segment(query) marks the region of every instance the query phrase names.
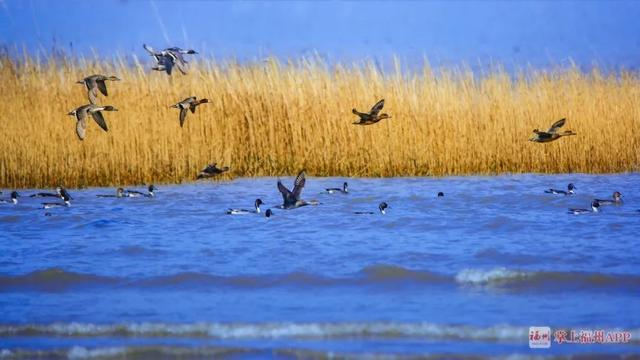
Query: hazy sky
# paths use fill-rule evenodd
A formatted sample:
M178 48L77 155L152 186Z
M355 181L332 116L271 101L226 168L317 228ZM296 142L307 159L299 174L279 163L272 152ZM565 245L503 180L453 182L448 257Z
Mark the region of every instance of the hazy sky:
M266 2L258 1L236 2L196 1L82 1L0 0L0 42L4 45L26 46L30 51L50 50L54 42L59 48L76 53L91 54L93 50L101 56L123 53L146 56L141 44L147 43L159 48L169 46L192 47L205 55L220 58L258 59L270 55L296 58L316 52L331 61L348 61L363 59L388 60L393 53L408 62L421 62L425 55L433 64L486 63L491 61L512 64L543 66L566 63L570 57L584 67L596 62L603 66L634 68L640 63L640 1L569 2L545 1L525 2L521 1L403 2Z

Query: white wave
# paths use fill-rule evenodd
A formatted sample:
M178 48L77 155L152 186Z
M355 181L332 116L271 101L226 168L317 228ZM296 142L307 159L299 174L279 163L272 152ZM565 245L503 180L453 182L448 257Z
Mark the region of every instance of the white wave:
M495 268L490 270L470 269L465 269L456 274L455 278L456 282L463 284L467 284L482 285L504 283L513 280L525 278L530 276L530 274L523 272L511 270L504 268Z
M83 347L77 346L72 347L66 356L70 359L81 359L104 358L109 358L118 356L126 354L126 349L121 347L112 347L91 349L87 349Z

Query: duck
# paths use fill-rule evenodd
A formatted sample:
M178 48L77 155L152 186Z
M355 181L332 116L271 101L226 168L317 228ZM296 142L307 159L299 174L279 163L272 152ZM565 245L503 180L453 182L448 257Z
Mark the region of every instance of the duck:
M444 197L444 193L442 192L438 192L437 195L437 197Z
M155 193L154 192L158 189L152 184L147 187L148 192L146 193L134 190L124 190L125 194L126 193L127 197L141 197L139 196L148 197L154 197Z
M30 195L31 198L48 197L57 197L62 198L62 193L63 187L59 186L57 186L56 189L56 193L52 193L42 192Z
M70 201L71 199L67 193L63 193L62 195L63 203L42 203L43 207L43 209L48 209L56 207L70 207L71 205Z
M103 198L110 198L114 197L117 198L130 197L130 195L124 191L124 189L120 187L116 189L116 194L114 195L96 195L96 197Z
M152 66L152 70L160 71L164 71L171 76L173 67L176 66L183 74L187 75L187 62L182 55L189 54L197 54L197 52L193 50L186 50L176 47L168 48L162 51L157 51L145 44L143 44L143 48L156 60L156 65Z
M618 205L622 204L622 197L623 197L621 193L617 191L615 191L612 196L612 199L601 200L599 199L594 199L601 205Z
M556 140L563 136L578 135L572 131L565 131L559 134L558 131L561 127L563 127L566 121L566 117L555 122L546 132L535 129L533 131L534 135L528 140L530 141L542 143L551 142Z
M0 203L9 204L18 204L18 197L21 197L17 191L12 191L10 195L10 199L8 200L4 199L0 199Z
M267 209L265 213L265 217L268 218L270 218L273 214L272 210L271 209Z
M204 103L208 103L210 101L205 98L198 100L193 96L185 99L175 104L170 106L170 108L176 108L180 109L179 122L180 120L180 127L183 127L186 117L188 110L189 110L194 114L197 106Z
M209 164L198 173L197 178L198 179L207 178L215 176L223 173L229 171L229 167L227 166L220 168L217 167L217 163L211 163L213 164Z
M568 195L574 195L576 188L573 183L569 183L567 187L567 191L549 188L548 190L545 190L545 193L555 194L559 194L567 196Z
M315 201L316 200L306 201L299 198L306 183L305 172L303 169L295 178L293 190L291 191L285 187L279 178L277 182L277 187L281 194L283 198L283 204L278 206L279 208L284 209L293 209L309 205L319 205L319 202Z
M385 215L386 213L386 209L389 208L390 208L386 202L381 202L378 207L380 214ZM362 215L371 215L375 214L375 212L369 211L357 211L359 212L355 212L355 214Z
M342 188L329 188L325 189L325 192L329 194L338 193L347 194L349 193L348 188L348 183L346 182L344 182Z
M260 199L256 199L254 203L255 210L239 209L231 209L231 208L226 211L226 214L231 215L240 215L255 214L259 214L261 213L260 209L260 205L264 204L262 200Z
M598 213L599 211L600 204L597 200L593 200L591 204L591 210L583 209L575 209L573 208L569 209L568 213L570 214L577 215L593 213Z
M385 100L382 99L376 103L371 109L368 113L363 113L358 111L354 108L352 112L361 118L357 121L352 124L359 125L369 125L374 124L384 119L391 118L387 113L379 114L379 112L383 109Z
M98 125L106 132L108 131L108 127L106 122L102 114L102 111L119 111L115 107L108 105L103 106L99 106L94 104L87 104L79 107L68 113L68 115L75 116L77 120L76 127L76 134L80 140L84 140L86 136L87 119L87 115L90 114Z
M120 81L121 79L115 76L108 76L97 74L88 76L81 80L77 81L78 84L83 84L86 86L88 93L88 98L91 104L96 104L97 100L98 91L100 91L104 96L108 96L107 88L105 81Z

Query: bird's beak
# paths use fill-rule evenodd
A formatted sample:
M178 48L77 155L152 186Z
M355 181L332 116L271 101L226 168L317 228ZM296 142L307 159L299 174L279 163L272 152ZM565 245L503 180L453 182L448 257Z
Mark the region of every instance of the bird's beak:
M76 115L72 112L74 111L70 112L66 115L72 115L70 116Z

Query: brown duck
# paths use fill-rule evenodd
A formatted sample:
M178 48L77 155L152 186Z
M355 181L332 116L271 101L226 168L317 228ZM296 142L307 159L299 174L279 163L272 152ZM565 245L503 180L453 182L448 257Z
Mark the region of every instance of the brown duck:
M223 173L229 171L229 167L227 166L220 168L217 167L217 163L213 163L208 165L198 173L197 178L198 179L207 178L222 174Z
M388 114L384 113L383 114L379 114L384 106L384 98L375 104L368 113L363 113L358 111L354 108L352 112L360 117L359 121L354 122L353 124L360 125L369 125L374 124L384 119L391 118Z
M577 135L572 131L568 130L558 134L558 130L565 124L566 119L564 118L559 120L552 125L546 132L535 129L533 131L534 135L528 141L541 142L539 143L551 142L556 140L563 136Z
M100 91L104 96L108 96L107 88L105 81L109 80L114 81L118 81L122 80L115 76L107 76L96 74L84 78L76 83L83 84L86 86L88 93L88 98L91 104L96 104L97 100L98 91Z
M82 140L86 137L87 115L90 114L98 125L105 131L108 131L108 127L106 122L101 112L104 111L118 111L115 107L107 105L105 106L100 106L92 104L88 104L79 107L68 113L68 115L72 115L76 117L77 121L76 126L76 132L79 139Z
M188 110L195 114L196 107L201 104L210 102L207 98L197 100L195 96L192 96L181 101L169 107L176 108L180 109L180 113L179 118L180 122L180 126L183 127L186 117Z

